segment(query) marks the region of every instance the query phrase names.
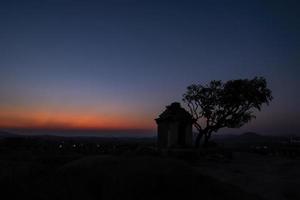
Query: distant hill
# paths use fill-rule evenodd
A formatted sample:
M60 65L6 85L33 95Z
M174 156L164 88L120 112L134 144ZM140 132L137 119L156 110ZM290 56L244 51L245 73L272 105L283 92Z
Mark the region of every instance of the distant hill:
M0 138L14 137L18 137L19 135L12 133L4 131L0 131Z
M237 136L239 139L251 140L255 140L264 138L264 136L257 134L259 133L251 132L246 132L242 134Z
M242 134L239 136L246 137L253 137L251 138L256 137L261 137L261 135L257 133L253 132L246 132Z
M271 136L267 136L261 135L257 133L253 132L246 132L239 135L232 135L234 134L228 135L220 135L214 138L217 141L233 143L243 143L247 142L252 143L263 142L268 141L274 138Z

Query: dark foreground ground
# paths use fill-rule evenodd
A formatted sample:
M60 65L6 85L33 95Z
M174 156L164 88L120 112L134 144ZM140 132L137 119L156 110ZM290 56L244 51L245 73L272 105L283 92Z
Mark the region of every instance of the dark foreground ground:
M300 159L294 152L290 153L273 151L267 152L265 146L261 152L251 144L248 149L244 149L239 146L227 148L214 148L210 150L161 152L155 151L154 139L140 139L136 140L126 139L121 140L115 139L92 139L43 137L45 138L13 138L0 140L0 185L1 199L39 199L43 200L54 199L74 200L79 199L93 200L100 199L181 199L231 199L253 199L296 200L300 199L300 193L298 188L300 184Z

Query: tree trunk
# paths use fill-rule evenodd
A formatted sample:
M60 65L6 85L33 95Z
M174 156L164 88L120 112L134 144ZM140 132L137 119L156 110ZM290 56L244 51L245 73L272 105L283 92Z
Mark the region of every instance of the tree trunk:
M209 136L207 134L204 136L204 140L203 147L208 147Z
M211 133L208 133L204 135L204 141L203 145L204 147L208 147L209 140L211 136Z
M200 147L200 143L202 138L204 134L200 131L199 131L196 138L195 143L195 147L198 148Z

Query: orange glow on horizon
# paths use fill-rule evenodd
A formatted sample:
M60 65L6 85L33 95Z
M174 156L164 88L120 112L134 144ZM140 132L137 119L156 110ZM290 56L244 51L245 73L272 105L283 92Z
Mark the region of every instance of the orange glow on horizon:
M46 129L79 129L102 130L139 130L137 129L146 130L154 130L154 126L155 124L153 120L149 120L146 116L136 116L120 114L107 114L83 113L76 113L40 111L31 112L24 110L2 110L0 113L0 128L23 128Z

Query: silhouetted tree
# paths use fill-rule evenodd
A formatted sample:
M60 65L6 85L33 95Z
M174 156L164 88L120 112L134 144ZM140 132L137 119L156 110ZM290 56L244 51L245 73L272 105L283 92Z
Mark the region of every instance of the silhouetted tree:
M260 111L263 104L268 104L273 98L270 89L267 88L267 84L265 78L261 77L256 77L253 79L244 79L232 80L225 82L213 80L208 85L193 84L187 87L187 91L183 96L183 100L187 105L194 120L194 126L198 132L195 142L196 147L199 147L202 138L204 137L203 146L207 145L212 133L216 132L220 129L225 127L232 128L239 128L256 116L253 113L255 109Z

